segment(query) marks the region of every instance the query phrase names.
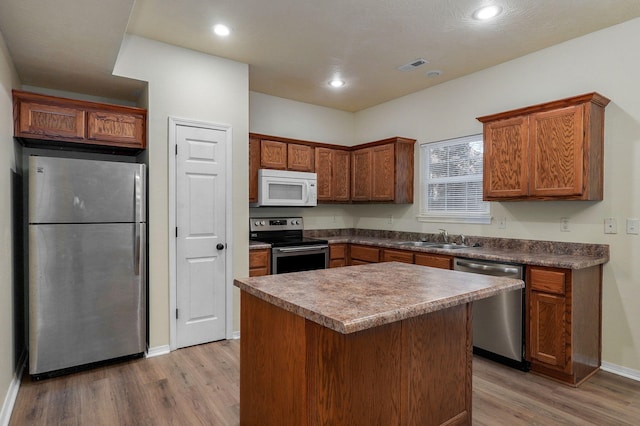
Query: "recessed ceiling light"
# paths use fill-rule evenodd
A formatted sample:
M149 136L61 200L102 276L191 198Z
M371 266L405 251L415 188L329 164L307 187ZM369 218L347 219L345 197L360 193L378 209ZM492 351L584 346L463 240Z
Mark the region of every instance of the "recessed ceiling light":
M345 81L340 79L334 79L329 82L330 87L339 88L344 86L345 85Z
M223 36L228 36L230 33L230 29L226 25L220 24L218 24L213 26L213 30L216 35Z
M492 18L496 16L501 13L502 9L500 6L494 5L490 5L492 6L487 6L476 10L473 14L474 19L481 20L487 20Z

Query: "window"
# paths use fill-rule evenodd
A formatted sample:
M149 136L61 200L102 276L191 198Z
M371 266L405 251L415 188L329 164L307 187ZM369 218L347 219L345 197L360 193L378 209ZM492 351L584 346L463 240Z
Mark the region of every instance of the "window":
M491 219L490 214L489 203L482 200L483 174L483 140L481 134L431 143L424 143L420 146L422 170L421 181L421 206L419 220L428 221L462 222L471 223L484 223L489 224Z

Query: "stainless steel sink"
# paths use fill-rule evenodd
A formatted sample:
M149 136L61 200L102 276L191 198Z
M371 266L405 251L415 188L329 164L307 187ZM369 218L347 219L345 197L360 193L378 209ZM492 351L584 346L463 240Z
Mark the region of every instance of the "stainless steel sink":
M466 248L469 246L452 243L446 243L415 241L408 241L404 242L397 243L402 246L419 247L426 247L446 249L457 249Z

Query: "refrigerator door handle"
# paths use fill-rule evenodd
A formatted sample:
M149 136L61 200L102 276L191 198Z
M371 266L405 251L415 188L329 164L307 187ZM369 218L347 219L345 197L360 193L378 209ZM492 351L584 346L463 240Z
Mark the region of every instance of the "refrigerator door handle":
M141 177L139 171L136 171L134 178L134 203L135 207L134 216L135 225L134 226L135 230L134 241L134 271L135 275L140 275L140 225L141 197L141 193L140 189L141 181Z

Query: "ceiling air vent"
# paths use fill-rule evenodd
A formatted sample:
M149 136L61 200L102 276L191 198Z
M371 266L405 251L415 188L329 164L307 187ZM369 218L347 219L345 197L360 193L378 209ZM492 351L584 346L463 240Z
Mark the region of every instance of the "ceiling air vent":
M424 59L420 58L401 66L397 68L398 70L403 71L409 71L417 68L427 63L428 63L428 61Z

